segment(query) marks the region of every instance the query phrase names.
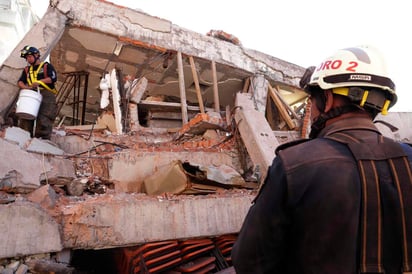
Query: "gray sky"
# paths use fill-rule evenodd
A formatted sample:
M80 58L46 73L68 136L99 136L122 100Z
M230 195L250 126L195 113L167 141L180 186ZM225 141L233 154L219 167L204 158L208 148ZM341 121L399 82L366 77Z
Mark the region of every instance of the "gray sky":
M206 1L180 0L110 0L114 3L143 11L151 15L172 21L172 23L199 33L205 34L212 29L225 31L237 37L245 48L254 49L295 64L305 67L312 65L317 65L338 49L364 44L369 44L375 46L385 55L390 76L397 86L398 102L390 111L405 111L412 112L412 91L408 80L412 77L408 74L411 70L408 65L412 63L412 42L408 37L412 19L408 5L408 1L400 0L351 0L341 1L319 0L296 0L280 1L256 0L252 1L240 0L210 0ZM35 0L42 1L48 3L48 0Z

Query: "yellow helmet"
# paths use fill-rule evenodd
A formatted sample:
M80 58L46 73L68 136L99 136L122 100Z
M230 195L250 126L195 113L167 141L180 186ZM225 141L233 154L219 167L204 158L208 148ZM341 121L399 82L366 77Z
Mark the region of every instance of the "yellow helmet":
M395 91L395 84L388 76L386 64L382 55L376 48L369 46L359 46L339 50L333 55L325 59L313 72L308 84L308 88L317 86L324 90L328 89L332 89L333 93L346 96L362 106L367 106L379 110L382 114L386 114L388 109L396 103L397 99Z

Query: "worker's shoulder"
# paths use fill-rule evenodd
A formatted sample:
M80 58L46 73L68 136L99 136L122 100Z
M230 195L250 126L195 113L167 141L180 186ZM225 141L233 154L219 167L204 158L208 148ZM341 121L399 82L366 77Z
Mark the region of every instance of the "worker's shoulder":
M277 156L280 152L290 148L294 147L303 143L310 142L308 141L313 141L313 139L299 139L297 140L291 141L280 145L277 147L275 151L275 152Z
M346 145L326 138L316 138L312 139L303 139L294 141L280 145L276 150L276 155L284 162L294 162L297 164L302 161L306 163L308 160L313 161L324 161L328 159L335 159L350 158L351 154Z
M412 149L412 143L406 142L401 142L401 145L405 146L404 147L408 149Z
M315 139L303 138L305 139L300 139L292 141L282 144L277 147L275 151L276 155L282 151L300 150L309 148L314 147L325 145L324 143L326 142L330 142L331 141L324 138L313 138Z
M406 142L401 142L400 144L407 155L412 162L412 143Z

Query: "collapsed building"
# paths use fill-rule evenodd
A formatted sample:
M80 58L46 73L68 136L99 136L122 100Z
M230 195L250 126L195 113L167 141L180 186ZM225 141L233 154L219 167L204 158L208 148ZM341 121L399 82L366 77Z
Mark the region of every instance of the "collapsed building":
M4 264L18 262L34 273L73 273L75 269L96 273L214 273L231 267L230 251L245 215L262 182L280 144L307 136L306 94L297 85L305 68L251 49L244 48L237 37L214 29L205 36L180 27L167 20L101 0L52 1L44 17L29 32L0 67L0 106L1 132L0 145L3 157L0 166L0 241L2 245L0 256ZM18 51L26 45L34 45L40 49L43 58L48 57L58 72L58 114L51 141L31 138L29 133L15 126L14 113L19 93L16 83L25 64ZM403 141L411 140L409 113L391 113L377 118L384 134Z

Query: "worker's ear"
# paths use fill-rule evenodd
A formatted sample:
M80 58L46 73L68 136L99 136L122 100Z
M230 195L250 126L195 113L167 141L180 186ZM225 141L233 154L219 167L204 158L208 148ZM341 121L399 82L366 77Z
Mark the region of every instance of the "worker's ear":
M325 92L324 90L325 98L325 106L324 111L325 113L332 109L333 105L334 98L333 95L332 90L326 90Z

